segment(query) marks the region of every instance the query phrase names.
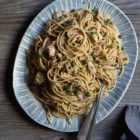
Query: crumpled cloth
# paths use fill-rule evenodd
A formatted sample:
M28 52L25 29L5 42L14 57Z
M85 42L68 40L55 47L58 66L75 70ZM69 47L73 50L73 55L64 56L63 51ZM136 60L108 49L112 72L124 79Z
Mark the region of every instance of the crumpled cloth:
M125 116L125 122L127 126L127 129L123 134L120 139L121 140L140 140L140 106L129 105L126 109Z

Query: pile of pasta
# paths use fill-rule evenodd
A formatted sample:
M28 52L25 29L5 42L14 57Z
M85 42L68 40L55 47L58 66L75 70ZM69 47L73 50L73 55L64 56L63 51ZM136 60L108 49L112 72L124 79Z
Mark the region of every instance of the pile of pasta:
M32 91L34 95L42 104L45 109L46 109L48 121L51 123L50 119L52 115L59 118L67 118L69 123L71 124L71 119L73 118L87 113L94 102L95 98L100 92L102 83L106 84L106 88L103 96L106 97L108 96L108 90L112 90L115 86L117 78L123 73L123 69L124 65L129 63L129 58L126 52L124 52L124 48L121 44L121 36L117 30L114 24L108 15L104 13L99 12L99 10L95 8L91 9L91 5L88 9L73 10L72 12L68 13L64 11L55 12L52 19L48 20L45 28L40 34L36 36L34 44L30 48L26 53L27 55L27 63L29 68L30 74L30 80L29 84ZM120 73L116 74L118 69L120 69Z

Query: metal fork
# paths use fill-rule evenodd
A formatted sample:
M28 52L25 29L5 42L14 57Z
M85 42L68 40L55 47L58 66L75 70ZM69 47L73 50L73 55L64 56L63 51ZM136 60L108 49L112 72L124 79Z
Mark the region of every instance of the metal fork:
M81 128L80 129L80 130L77 137L78 140L93 140L93 138L95 127L96 121L96 117L98 110L101 98L103 94L103 92L106 86L103 84L102 83L102 88L100 92L96 98L94 104L93 104L91 109L89 113L83 123Z

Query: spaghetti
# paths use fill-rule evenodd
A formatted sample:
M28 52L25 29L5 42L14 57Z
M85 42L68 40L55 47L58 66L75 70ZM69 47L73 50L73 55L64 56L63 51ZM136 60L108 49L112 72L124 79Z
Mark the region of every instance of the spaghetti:
M47 111L47 117L49 122L51 123L50 117L53 115L59 118L67 118L71 125L71 118L73 118L87 113L101 89L101 82L103 82L107 85L104 93L104 97L108 96L107 91L112 90L115 86L116 81L117 77L123 73L123 65L129 63L129 58L127 54L123 51L124 49L120 44L121 37L118 32L115 26L108 15L104 13L99 12L95 7L92 11L90 5L88 9L81 9L77 11L75 10L69 13L63 10L58 12L54 12L53 19L50 19L47 23L47 25L44 30L41 34L36 36L34 45L26 52L27 56L27 63L31 74L30 82L30 86L32 91L34 95L42 104ZM121 70L120 74L116 74L118 69Z

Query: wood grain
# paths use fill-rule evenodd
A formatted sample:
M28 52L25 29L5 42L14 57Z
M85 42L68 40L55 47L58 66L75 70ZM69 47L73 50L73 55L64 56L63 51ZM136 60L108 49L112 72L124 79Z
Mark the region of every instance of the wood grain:
M12 87L12 73L13 65L17 49L20 41L26 29L35 16L47 5L54 0L27 0L29 1L23 0L0 0L0 140L60 140L72 140L76 139L77 133L69 133L57 132L41 126L37 124L28 117L20 107L15 99ZM120 136L125 129L124 116L125 107L129 104L140 105L140 93L139 95L140 87L140 57L139 57L135 73L132 81L125 95L115 110L104 120L96 126L95 134L95 140L118 140ZM119 7L124 13L128 15L133 24L137 34L139 45L140 43L140 0L109 0L113 3ZM139 51L140 54L140 48Z

